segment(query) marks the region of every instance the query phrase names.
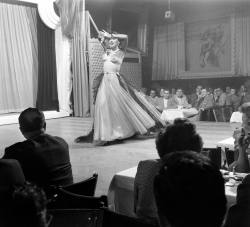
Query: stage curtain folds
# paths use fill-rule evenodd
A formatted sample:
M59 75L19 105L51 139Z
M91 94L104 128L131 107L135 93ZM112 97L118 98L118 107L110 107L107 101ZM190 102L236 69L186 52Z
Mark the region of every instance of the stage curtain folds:
M40 16L38 14L37 19L37 24L38 46L38 86L37 103L36 107L43 111L48 110L59 110L58 98L57 87L57 80L55 48L55 35L54 31L46 26L41 20Z
M34 74L37 70L37 58L36 39L34 35L36 32L33 26L34 25L30 17L31 16L36 14L36 9L24 6L10 4L4 3L0 3L0 51L1 49L0 59L0 113L19 112L28 107L34 106L35 98L34 94L36 89Z
M68 38L62 34L61 26L55 30L56 57L57 71L57 85L58 91L59 107L60 111L64 111L70 113L71 113L70 104L70 98L72 90L72 74L70 70L71 59L70 58L70 42Z
M250 19L249 12L247 13L243 13L239 15L236 15L235 20L235 25L236 45L236 73L237 75L246 76L250 76L250 25Z
M153 55L153 71L152 80L167 80L176 79L179 73L179 69L183 69L183 61L185 53L183 47L184 37L184 23L177 23L175 24L165 25L156 27L154 32Z
M58 6L60 11L62 30L64 35L71 38L71 55L73 74L73 84L74 106L74 112L75 116L83 117L87 117L90 113L89 90L89 82L87 69L86 50L86 42L85 17L85 10L83 0L74 0L70 1L64 0L59 0Z

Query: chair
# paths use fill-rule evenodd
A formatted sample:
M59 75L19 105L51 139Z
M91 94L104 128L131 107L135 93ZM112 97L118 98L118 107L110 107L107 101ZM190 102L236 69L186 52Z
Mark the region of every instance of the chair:
M232 150L227 149L229 148L225 148L226 161L227 161L228 166L234 162L235 160L235 152Z
M57 226L64 227L101 227L102 225L103 211L99 209L100 210L82 209L57 209L53 210L48 211L52 216L52 220L49 226L52 227L59 227Z
M219 168L221 168L221 148L219 147L217 148L203 148L201 153L208 157L209 157L212 162L215 165Z
M61 188L58 188L56 193L53 198L48 204L48 209L77 209L75 208L82 209L98 209L102 207L107 207L107 196L103 196L105 195L99 197L89 196L80 195L69 192Z
M156 222L155 224L147 222L141 219L120 214L107 209L108 208L103 208L102 210L104 211L103 216L103 222L102 227L142 227L156 227L160 226Z
M98 174L96 173L94 173L93 176L87 179L80 182L76 183L66 186L62 186L62 190L63 189L69 192L80 195L90 196L94 196L97 182L98 178Z

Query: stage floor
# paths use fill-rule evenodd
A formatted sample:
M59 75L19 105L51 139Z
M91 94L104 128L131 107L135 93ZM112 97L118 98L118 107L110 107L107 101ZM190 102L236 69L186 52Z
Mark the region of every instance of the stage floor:
M99 174L96 195L107 194L108 187L112 178L115 173L137 165L140 160L154 158L158 158L155 146L154 139L140 140L132 139L134 140L127 140L120 144L101 147L95 147L90 144L75 144L74 139L81 135L87 134L91 127L92 123L92 118L76 118L68 117L63 118L47 120L47 133L62 137L68 142L70 150L70 154L73 170L74 180L77 182L92 175L93 171ZM216 147L217 142L232 136L233 128L230 123L204 122L196 122L197 130L203 138L204 143L204 147ZM24 140L21 134L19 131L18 124L13 124L9 125L4 125L0 126L0 156L2 156L4 152L4 148L16 142Z

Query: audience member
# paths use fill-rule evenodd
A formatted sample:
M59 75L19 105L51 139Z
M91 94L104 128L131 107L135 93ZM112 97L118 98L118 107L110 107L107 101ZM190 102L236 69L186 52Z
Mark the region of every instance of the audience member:
M17 160L8 159L10 160L8 160L0 159L0 226L5 227L5 226L9 226L10 216L10 212L11 194L14 189L25 184L25 178L22 170L20 165Z
M40 188L31 184L27 184L23 186L18 188L14 192L12 196L12 211L11 213L12 217L11 221L13 226L26 227L45 227L49 226L50 218L47 214L47 208L46 210L47 202L45 192Z
M229 209L224 227L249 227L250 225L250 175L247 175L243 180L241 184L237 187L237 193L236 204L229 208Z
M164 94L163 98L158 98L157 103L156 109L157 108L161 113L163 110L170 109L174 109L178 107L177 102L175 102L175 100L171 98L171 96L169 90L164 90Z
M189 104L190 102L191 106L196 108L199 101L202 96L201 97L202 86L200 85L199 84L196 88L196 92L190 95L189 100Z
M204 121L211 121L213 119L212 116L212 107L214 106L214 102L213 95L208 93L206 89L204 87L201 92L201 97L199 101L198 100L197 108L199 112L199 120Z
M160 225L162 227L221 227L226 211L227 200L226 202L224 180L218 168L213 165L209 159L202 155L188 150L189 151L175 152L164 157L163 164L158 175L155 177L154 184L154 192L157 206Z
M221 88L217 88L216 90L215 88L215 106L225 106L226 100L226 95L222 90Z
M46 125L44 114L36 108L28 108L21 113L19 117L19 122L20 130L26 139L25 141L17 143L5 149L4 159L16 159L20 163L27 181L35 183L41 187L45 187L51 185L67 185L73 182L72 172L69 154L68 144L61 138L52 136L45 133Z
M151 90L150 93L150 94L147 98L148 102L149 102L154 106L156 107L157 105L158 98L156 94L156 91L155 90Z
M240 97L238 97L236 93L236 89L232 88L231 87L230 98L230 104L233 108L233 111L238 111L240 104Z
M189 150L193 150L197 152L201 151L203 143L201 137L197 134L195 126L187 119L176 119L173 124L168 125L164 130L164 131L159 133L156 139L156 148L160 159L153 159L141 161L139 162L135 179L134 186L134 210L138 217L143 218L149 220L156 220L157 216L157 211L153 194L153 181L155 176L160 168L161 164L161 160L165 154L178 151Z
M235 162L232 163L229 168L231 170L235 169L235 171L239 172L243 172L247 173L250 172L250 167L247 153L250 151L249 147L250 141L250 101L249 103L245 103L241 106L242 118L242 128L237 129L234 131L233 136L235 140L234 144L235 158Z
M143 97L147 97L147 89L144 87L142 87L139 92L140 92L140 93Z

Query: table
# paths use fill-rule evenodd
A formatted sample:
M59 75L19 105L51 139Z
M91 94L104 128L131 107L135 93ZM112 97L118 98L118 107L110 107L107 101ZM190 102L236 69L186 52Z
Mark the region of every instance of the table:
M230 123L234 123L234 122L238 123L242 123L242 113L240 112L233 112L230 119Z
M230 137L228 138L218 142L217 145L217 147L220 147L224 152L226 147L227 148L230 150L234 150L234 138L232 137Z
M173 121L177 118L184 118L184 115L182 110L180 109L166 109L168 110L163 110L162 114L161 115L161 119L164 121Z
M169 122L173 121L177 118L188 118L196 116L198 113L197 109L193 108L183 108L179 109L169 109L163 110L162 114L161 115L161 119L164 121L169 121Z
M137 166L129 169L116 173L113 178L110 185L108 195L108 200L109 208L112 210L125 215L131 216L135 216L134 211L133 213L134 207L134 197L133 193L134 189L134 181L137 170ZM228 207L235 203L236 200L237 186L229 186L225 185L225 190L228 202Z

